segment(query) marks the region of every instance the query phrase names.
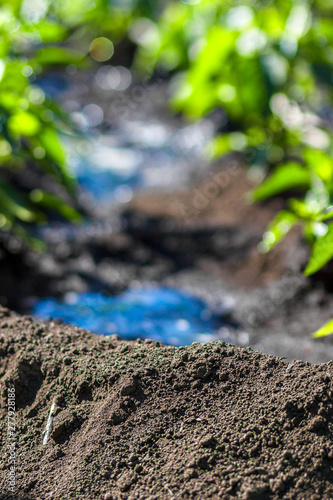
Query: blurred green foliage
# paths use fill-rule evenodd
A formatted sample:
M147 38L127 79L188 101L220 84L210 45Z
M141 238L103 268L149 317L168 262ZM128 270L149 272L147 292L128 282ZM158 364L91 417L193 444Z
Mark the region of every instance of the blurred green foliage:
M133 18L152 11L152 6L148 0L144 2L119 3L102 0L59 0L1 0L0 5L0 230L11 231L24 238L29 240L28 224L46 221L48 210L55 210L64 217L75 222L81 219L79 214L58 196L39 189L19 187L16 181L24 169L33 166L38 169L40 177L47 175L52 177L66 189L68 194L74 197L76 185L68 164L60 134L73 133L73 125L54 100L41 89L39 79L43 72L56 67L65 69L69 65L86 68L92 59L88 53L93 39L102 33L110 33L115 44L123 39ZM113 42L99 37L95 49L98 53L94 59L104 61L103 42L108 41L108 58L113 54ZM31 243L38 245L37 241L30 238Z
M331 13L333 8L333 0L262 0L256 1L185 0L169 2L155 23L149 19L139 19L130 28L139 45L136 61L137 68L156 68L173 74L171 103L174 109L194 119L201 118L217 108L223 110L226 120L222 133L215 139L211 147L213 157L234 151L243 153L253 167L266 171L268 178L253 192L253 200L258 201L283 193L303 192L305 196L287 199L287 207L272 221L259 246L260 252L267 252L282 239L295 224L302 224L307 240L315 247L305 274L312 274L333 257L333 244L325 244L332 230L330 209L333 193L332 132L330 126L332 121L333 37Z
M29 165L37 165L41 174L54 176L72 194L75 188L74 181L67 164L64 151L59 136L59 130L66 131L68 124L66 117L55 103L43 91L36 83L37 78L50 62L56 61L63 64L76 63L82 60L84 54L69 48L63 48L51 45L57 42L63 42L68 34L66 28L52 17L48 18L47 3L40 2L40 8L36 9L34 2L9 1L1 3L0 12L0 177L0 227L4 230L10 230L28 239L27 224L45 221L44 198L40 199L38 205L32 190L25 190L15 184L16 177ZM55 198L53 208L60 212L70 208L61 198ZM72 220L79 220L79 215L72 208L70 212Z
M315 273L333 258L333 178L332 107L333 59L332 0L266 0L237 2L214 0L174 0L169 2L156 23L149 20L138 20L132 29L140 46L136 62L138 68L158 68L173 74L173 96L171 102L174 110L182 112L190 118L201 118L217 108L224 111L226 122L221 134L214 140L211 150L214 157L234 151L242 153L254 169L266 173L264 180L252 194L252 199L256 202L282 193L286 198L286 206L269 225L257 249L263 253L269 252L296 224L301 224L305 235L312 248L310 260L305 270L306 276ZM317 337L333 333L333 320L313 334Z
M38 85L38 77L49 67L74 65L84 67L93 59L101 63L111 57L115 46L126 37L137 45L134 67L150 74L155 70L171 75L172 107L192 119L200 119L218 108L224 114L225 124L209 148L213 157L235 152L243 154L254 170L265 172L266 177L251 197L256 201L283 194L286 198L286 206L269 225L258 248L263 254L274 247L295 224L301 224L313 251L305 273L311 275L333 258L333 193L332 124L333 37L332 22L333 0L170 0L163 2L148 0L1 0L0 10L0 228L24 234L26 224L45 220L48 208L55 210L72 221L80 220L78 213L60 198L38 187L22 192L13 181L15 174L32 164L38 167L40 172L52 176L73 194L75 185L60 138L60 133L71 133L72 125L61 109Z

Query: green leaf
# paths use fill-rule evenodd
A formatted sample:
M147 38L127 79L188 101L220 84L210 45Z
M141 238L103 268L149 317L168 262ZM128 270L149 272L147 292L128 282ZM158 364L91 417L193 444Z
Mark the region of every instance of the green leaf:
M333 219L333 206L329 204L325 209L319 216L319 218L321 221L326 220Z
M286 210L282 210L284 211L279 212L273 220L269 225L266 232L264 233L262 241L258 244L258 249L260 253L266 253L272 249L279 241L281 241L292 228L294 226L298 223L299 219L295 214Z
M13 115L9 118L7 122L8 128L13 134L17 135L28 136L28 137L33 136L37 134L40 128L40 122L38 118L33 114L29 112L25 111L18 111Z
M326 234L317 239L313 247L312 253L308 264L304 272L305 275L308 276L313 274L319 270L328 262L333 258L333 224L328 225L328 230Z
M66 157L58 135L55 129L51 127L45 127L39 135L41 145L45 150L47 157L55 162L59 170L54 172L58 178L61 177L61 179L68 188L73 188L73 183L74 179L69 170L66 163Z
M308 206L304 200L300 200L293 198L287 201L289 201L289 206L293 212L303 219L314 219L319 211L317 213L311 212Z
M73 208L59 198L39 189L35 189L30 193L30 197L31 201L39 205L41 205L54 210L61 214L64 218L73 222L77 222L82 221L82 216Z
M313 195L313 194L310 190L305 198L306 199L301 200L292 198L293 199L288 200L288 204L292 212L299 216L299 218L306 220L306 221L319 222L333 218L333 213L322 210L320 205L315 201L313 196L309 196L310 194Z
M46 47L37 51L34 58L34 61L42 65L51 65L58 64L63 65L72 64L76 64L82 61L86 54L83 52L77 50L59 47Z
M41 144L44 148L46 152L46 154L59 164L62 165L65 163L65 154L60 142L58 135L55 129L51 127L45 127L39 136Z
M34 26L38 31L43 43L47 43L58 42L64 38L66 34L66 29L61 25L54 22L48 21L44 21Z
M304 159L309 166L314 172L324 183L328 183L332 180L333 174L333 161L331 157L327 153L310 149L307 149L304 154Z
M221 135L212 140L210 145L209 150L214 158L218 157L231 151L242 151L246 148L248 144L246 135L240 132L232 132L230 133Z
M333 320L329 320L328 322L312 334L313 339L314 338L318 338L326 336L333 334Z
M19 96L17 96L14 92L8 91L2 91L0 95L0 105L6 109L11 111L17 109L18 107Z
M15 190L10 184L5 182L1 182L0 187L0 211L11 218L15 217L16 218L24 222L33 222L45 220L42 214L27 206L23 201L20 193Z
M253 191L252 195L253 201L259 201L279 194L289 189L300 187L303 188L308 188L311 183L311 177L310 172L299 164L292 162L288 162L276 168L276 169L267 180L262 183L258 188Z

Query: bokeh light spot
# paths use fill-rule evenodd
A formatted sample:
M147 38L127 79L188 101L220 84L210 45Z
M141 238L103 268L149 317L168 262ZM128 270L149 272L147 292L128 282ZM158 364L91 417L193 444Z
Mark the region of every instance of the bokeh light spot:
M27 77L31 76L33 72L33 70L31 66L27 65L25 65L22 69L22 74Z
M42 89L41 89L37 87L32 87L29 93L29 99L32 104L38 105L42 104L45 100L45 94Z
M96 81L99 87L105 90L112 90L123 91L127 89L132 83L132 79L131 72L127 68L120 66L116 67L108 66L103 66L98 72L96 76Z
M114 46L112 42L108 38L104 37L100 37L93 40L90 45L89 50L91 57L98 62L102 62L106 61L110 59L114 53Z
M6 217L2 214L0 214L0 228L4 227L6 225L7 221Z
M0 143L0 157L8 156L11 153L12 149L9 143L5 140L1 140Z
M39 189L34 189L30 194L30 198L33 202L37 203L41 201L42 201L43 197L43 192Z
M90 126L96 126L102 123L103 119L104 119L104 115L103 111L101 107L95 104L89 104L84 107L83 112L87 119L89 127Z
M37 159L41 159L45 157L46 153L44 148L40 147L36 147L33 151L34 157Z
M253 21L254 17L254 13L252 9L246 6L238 6L229 10L227 14L227 23L230 28L241 30L248 26Z
M181 0L182 2L183 3L189 5L197 5L201 3L201 0Z
M234 87L230 85L226 84L222 84L224 85L221 85L218 92L220 99L224 102L229 102L233 100L236 96L236 91Z

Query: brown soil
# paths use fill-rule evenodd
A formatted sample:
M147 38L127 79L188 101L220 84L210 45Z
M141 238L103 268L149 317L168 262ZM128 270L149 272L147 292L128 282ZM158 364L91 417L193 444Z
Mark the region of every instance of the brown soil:
M249 194L256 185L247 177L247 170L231 161L225 165L215 169L201 180L196 182L192 188L163 192L156 192L137 194L131 203L131 207L148 215L163 217L171 217L189 226L197 225L201 222L214 227L218 225L231 226L238 225L243 221L262 228L262 224L267 224L276 210L281 207L281 200L277 207L275 202L268 205L263 211L261 205L250 203ZM225 173L226 179L220 187L214 180L220 178ZM231 163L235 171L234 175L228 175L228 168ZM211 184L217 185L213 191Z
M301 362L287 364L278 358L245 348L237 348L222 342L197 344L184 348L166 347L151 341L125 342L113 337L100 337L75 328L53 323L37 324L29 317L19 317L2 308L0 314L1 440L2 456L0 485L3 499L78 499L83 500L106 499L233 499L333 499L332 471L333 463L333 362L317 365ZM16 492L13 496L7 495L7 394L10 387L16 387ZM51 440L43 446L43 434L53 400L57 405Z
M257 252L257 246L268 225L278 211L284 208L284 202L281 198L268 201L262 204L250 202L250 194L256 185L248 176L247 171L234 161L229 161L224 165L220 165L201 181L197 181L192 188L169 192L161 192L143 193L136 196L130 204L130 208L135 212L151 218L164 218L173 220L178 226L189 231L194 228L204 227L215 231L219 228L230 229L243 235L243 239L250 241L245 255L239 251L240 259L223 261L213 268L204 262L204 270L218 276L236 286L256 288L272 282L278 279L296 264L298 272L305 265L308 255L308 250L302 241L300 227L294 228L281 243L265 256Z

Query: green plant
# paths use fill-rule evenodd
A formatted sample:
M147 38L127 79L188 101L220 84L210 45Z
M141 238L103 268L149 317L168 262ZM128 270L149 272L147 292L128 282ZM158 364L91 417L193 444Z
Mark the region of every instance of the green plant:
M306 237L313 250L310 260L305 270L305 275L310 275L316 272L333 257L333 249L325 243L330 233L332 214L332 209L330 202L333 192L333 161L326 152L309 149L303 149L303 162L291 162L279 165L275 168L273 172L253 193L253 200L258 201L293 189L305 193L305 197L289 197L286 203L287 207L276 216L269 226L259 246L259 250L263 253L268 252L283 238L294 225L298 224L302 225Z
M213 157L235 151L242 153L252 165L266 172L266 178L252 194L254 202L282 194L287 197L286 206L270 224L259 246L260 252L267 252L280 241L295 224L301 224L305 235L313 250L305 274L313 274L333 257L333 229L331 205L333 190L332 135L328 119L333 96L331 81L333 54L333 35L330 16L333 5L332 0L300 0L242 1L241 5L217 0L203 0L194 2L171 1L156 22L139 20L130 28L140 47L136 61L137 67L157 68L173 73L171 106L194 120L200 118L217 108L222 109L227 119L223 133L216 137L211 146Z
M46 13L30 10L27 2L2 2L0 10L0 120L1 124L0 149L0 226L3 231L12 231L36 244L37 240L31 240L27 230L28 224L41 222L47 219L44 207L55 209L75 221L80 219L79 214L60 198L39 190L29 189L25 190L18 186L16 180L18 176L27 166L36 165L40 172L52 176L73 195L75 187L74 179L69 170L58 132L68 130L68 119L48 95L36 83L36 79L41 72L57 54L58 62L75 63L82 59L84 54L68 49L52 45L65 39L67 31L59 24L46 18Z
M68 65L87 66L91 60L104 61L113 55L113 43L118 43L125 35L133 17L149 12L152 8L149 0L142 2L136 1L122 7L105 0L72 0L68 2L49 0L38 2L34 0L3 0L0 5L0 230L13 232L41 249L42 243L30 237L29 225L46 221L48 210L54 210L75 223L81 220L79 213L69 205L71 199L75 199L76 182L67 162L65 150L62 144L61 136L75 131L67 115L50 96L43 91L39 84L39 79L43 71L57 67L65 69ZM40 178L46 175L50 176L65 189L63 197L44 191L40 186L24 187L18 181L20 174L28 167L37 169ZM112 41L102 36L105 32L112 37ZM88 58L89 50L92 57Z

